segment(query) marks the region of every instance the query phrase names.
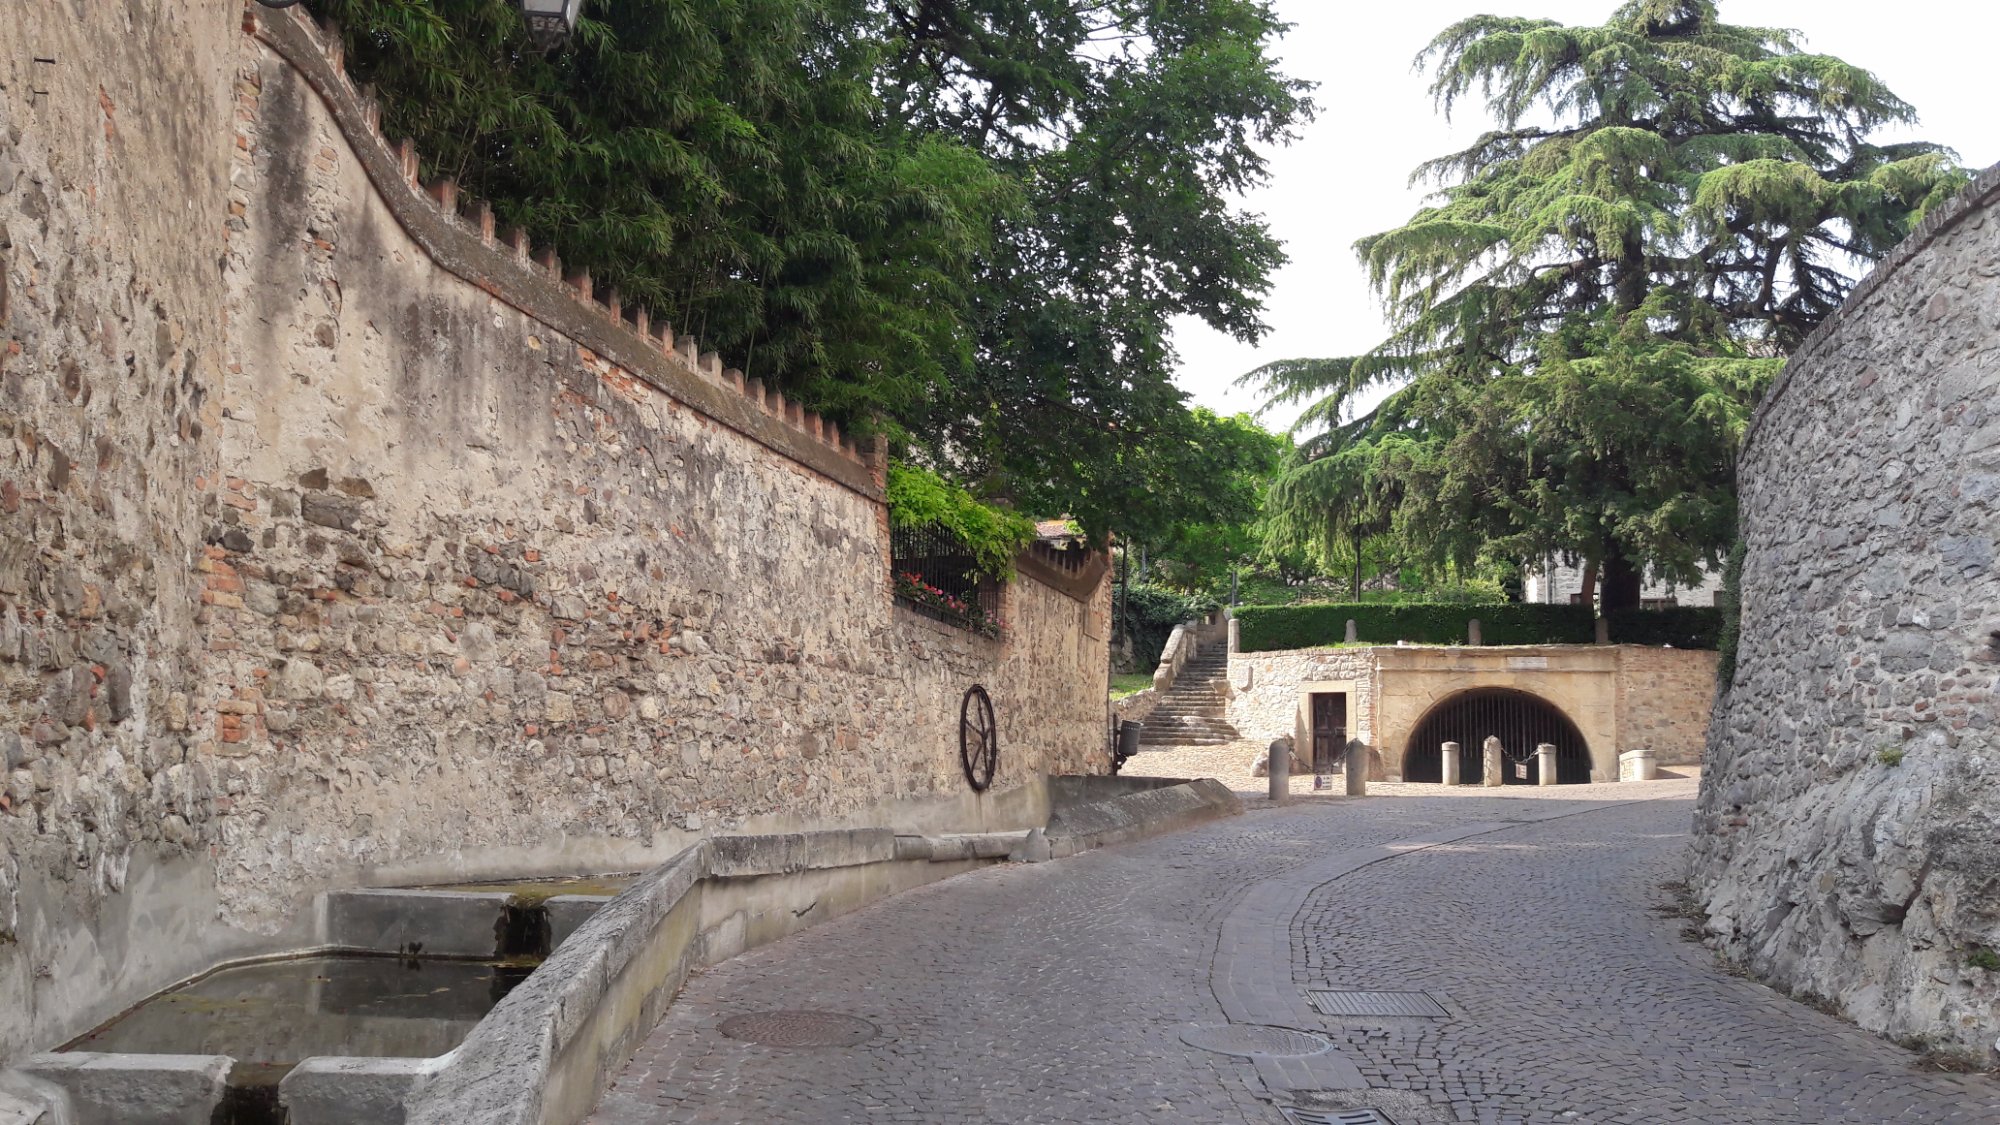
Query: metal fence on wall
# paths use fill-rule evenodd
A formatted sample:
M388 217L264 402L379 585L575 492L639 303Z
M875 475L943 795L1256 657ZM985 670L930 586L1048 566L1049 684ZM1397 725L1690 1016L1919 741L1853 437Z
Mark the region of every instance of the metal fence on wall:
M998 634L1001 591L998 584L982 576L974 554L956 535L939 525L891 529L892 569L898 603L932 619L988 635Z

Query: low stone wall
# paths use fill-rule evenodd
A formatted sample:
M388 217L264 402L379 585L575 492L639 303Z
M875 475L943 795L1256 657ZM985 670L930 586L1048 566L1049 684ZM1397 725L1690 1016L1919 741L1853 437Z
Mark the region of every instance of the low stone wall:
M1060 807L1052 816L1046 831L1051 857L1059 859L1087 850L1142 838L1162 832L1242 813L1242 806L1235 794L1212 778L1150 786L1119 796ZM1133 778L1134 782L1162 780Z
M870 825L914 832L1016 830L1044 819L1043 775L1108 770L1105 717L1109 591L1102 562L1059 576L1025 556L996 641L945 627L893 604L879 458L523 241L501 233L448 183L416 184L417 154L376 134L376 115L300 8L274 12L232 0L192 0L133 25L99 4L74 21L34 4L9 41L62 43L63 69L59 105L31 105L32 75L8 70L0 110L19 145L0 157L0 323L9 336L0 419L0 826L0 1058L65 1041L156 990L222 961L311 945L313 895L328 889L648 869L717 832L760 833ZM977 683L995 700L1003 743L993 789L972 793L958 763L959 701Z
M1988 1062L2000 1019L2000 773L1994 769L2000 688L2000 372L2000 169L1988 170L1957 200L1937 208L1792 358L1748 431L1738 469L1745 548L1740 645L1733 685L1717 706L1697 816L1693 875L1711 939L1726 956L1787 990L1826 998L1865 1028L1948 1043Z

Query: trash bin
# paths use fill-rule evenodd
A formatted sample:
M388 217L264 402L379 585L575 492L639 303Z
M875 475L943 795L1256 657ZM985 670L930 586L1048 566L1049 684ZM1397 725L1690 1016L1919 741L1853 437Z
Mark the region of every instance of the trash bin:
M1119 725L1117 755L1121 760L1130 758L1138 753L1143 722L1128 720Z

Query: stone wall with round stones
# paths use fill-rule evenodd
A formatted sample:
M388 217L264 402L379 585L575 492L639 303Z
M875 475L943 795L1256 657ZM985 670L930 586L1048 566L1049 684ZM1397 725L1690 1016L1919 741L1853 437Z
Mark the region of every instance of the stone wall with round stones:
M1699 803L1693 871L1710 938L1731 959L1792 992L1825 998L1865 1027L1900 1036L1926 1036L1990 1057L2000 1009L2000 777L1995 708L2000 672L2000 578L1994 547L2000 535L2000 168L1932 215L1795 355L1749 429L1739 467L1746 558L1742 587L1742 640L1733 684L1717 704Z
M446 182L420 183L417 153L380 137L376 110L341 70L338 42L292 10L205 0L164 5L24 5L0 46L0 381L0 1056L59 1043L216 960L310 945L313 894L328 888L631 870L661 861L706 834L878 825L914 832L1022 828L1046 816L1045 774L1106 772L1109 587L1101 555L1078 568L1028 552L1004 596L996 640L920 618L892 600L880 456L521 239ZM973 794L959 766L959 700L973 683L990 691L1002 739L992 790Z

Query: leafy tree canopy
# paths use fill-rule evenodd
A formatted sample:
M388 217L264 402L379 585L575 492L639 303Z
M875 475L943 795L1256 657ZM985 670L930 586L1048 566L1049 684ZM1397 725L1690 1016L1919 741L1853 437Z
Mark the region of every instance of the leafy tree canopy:
M1014 496L1026 511L1072 514L1094 534L1125 528L1120 515L1134 499L1162 518L1199 518L1205 499L1169 513L1173 498L1200 491L1143 470L1180 464L1175 448L1203 430L1171 383L1170 317L1187 313L1247 341L1262 332L1260 296L1282 254L1262 222L1228 202L1267 174L1257 145L1284 141L1311 110L1303 84L1279 74L1269 50L1283 29L1265 0L586 0L575 42L548 57L530 49L512 0L311 0L345 29L352 68L381 91L388 130L417 139L429 175L451 175L510 223L759 378L858 428L878 423L917 460Z
M1414 178L1439 185L1433 200L1401 227L1361 240L1356 250L1392 317L1393 335L1365 356L1276 362L1249 374L1278 403L1307 403L1301 456L1273 489L1274 522L1295 538L1388 531L1436 559L1468 564L1482 554L1519 563L1558 553L1606 568L1606 608L1636 600L1641 570L1689 583L1726 548L1734 532L1734 443L1756 398L1789 350L1844 299L1857 265L1880 257L1966 179L1947 150L1927 143L1873 144L1877 126L1914 121L1914 111L1864 68L1804 50L1796 32L1722 24L1712 0L1631 0L1600 27L1567 27L1549 20L1480 16L1447 27L1418 58L1434 72L1432 93L1446 114L1477 97L1495 126L1464 150L1426 163ZM1357 395L1394 386L1378 408L1351 418Z

